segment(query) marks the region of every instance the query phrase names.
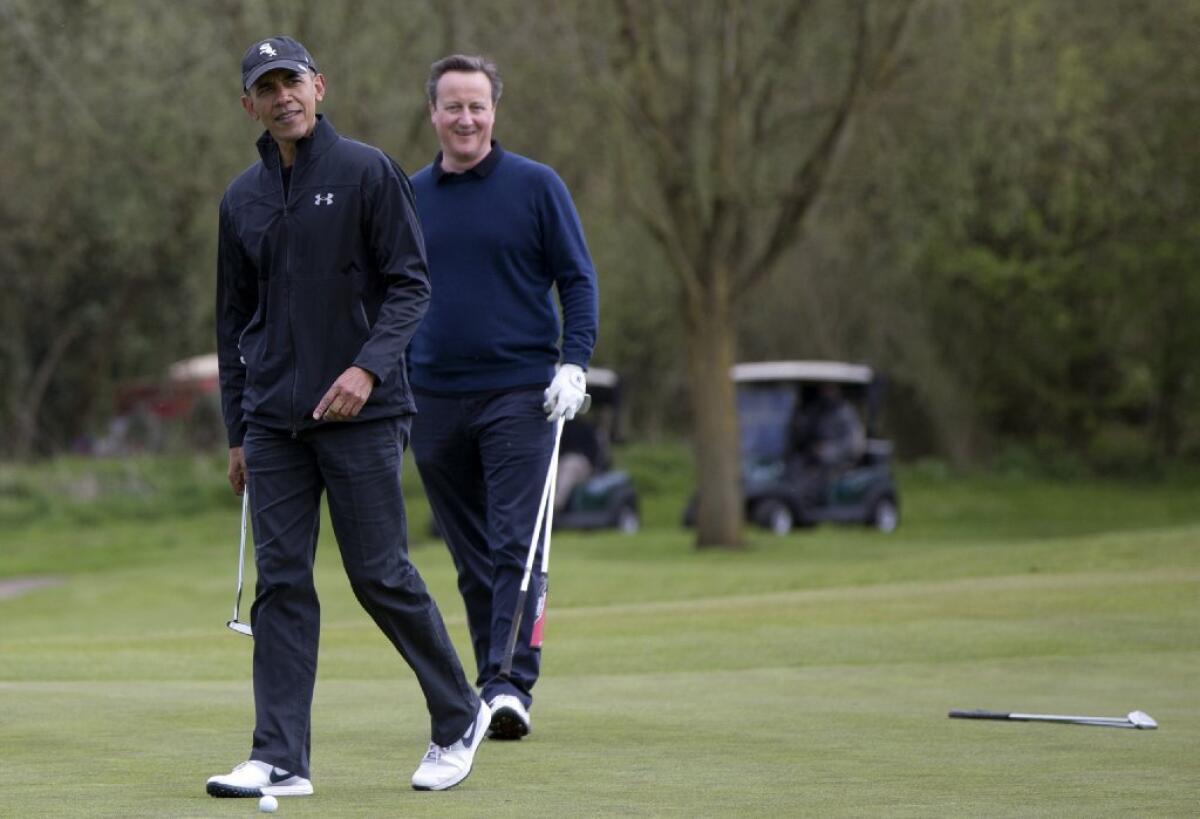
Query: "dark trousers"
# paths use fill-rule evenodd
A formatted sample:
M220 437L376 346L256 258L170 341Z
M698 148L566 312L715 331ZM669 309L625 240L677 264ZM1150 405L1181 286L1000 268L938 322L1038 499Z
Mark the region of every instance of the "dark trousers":
M554 430L541 408L543 397L541 389L464 397L417 395L418 411L413 428L413 451L435 519L457 567L459 588L464 600L478 671L477 683L485 701L499 694L514 694L529 708L540 667L540 650L529 645L540 588L536 563L525 604L511 675L507 678L499 676L553 444Z
M251 757L309 778L311 709L318 653L320 609L313 578L322 492L327 490L332 523L353 593L415 673L429 708L432 740L446 746L458 740L472 723L479 703L466 678L438 610L407 554L406 519L400 485L400 469L409 431L410 417L325 425L296 435L251 424L244 443L254 531L257 584L251 615L254 634L253 672L256 718Z

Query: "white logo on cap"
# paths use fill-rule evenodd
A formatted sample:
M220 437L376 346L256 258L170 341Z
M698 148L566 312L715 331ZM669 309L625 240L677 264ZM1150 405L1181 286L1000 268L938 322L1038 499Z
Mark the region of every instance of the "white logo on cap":
M259 53L265 56L273 57L277 56L277 52L273 46L268 42L265 42L258 47Z

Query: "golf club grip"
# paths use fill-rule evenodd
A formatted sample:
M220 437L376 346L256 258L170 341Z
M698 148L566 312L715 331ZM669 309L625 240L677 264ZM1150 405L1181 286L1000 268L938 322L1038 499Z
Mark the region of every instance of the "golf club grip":
M527 592L527 587L520 589L509 634L508 642L500 673L501 677L508 677L511 673L516 644L518 638Z
M1011 712L998 712L982 710L952 710L947 714L951 718L998 720L1005 720L1011 717Z

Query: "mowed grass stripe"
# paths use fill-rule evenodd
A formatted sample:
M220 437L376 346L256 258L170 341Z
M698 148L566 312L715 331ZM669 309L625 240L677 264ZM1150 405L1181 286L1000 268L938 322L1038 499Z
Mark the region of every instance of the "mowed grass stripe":
M555 620L586 621L599 617L692 615L719 610L747 610L785 606L827 605L893 602L900 606L919 605L942 610L943 601L958 596L985 599L998 594L1009 600L1012 594L1043 596L1050 592L1087 591L1105 587L1172 586L1200 583L1200 569L1155 568L1136 571L1029 574L828 588L710 596L659 601L621 602L608 605L554 605ZM149 642L212 637L212 628L162 629L157 622L139 630L139 638ZM81 641L79 637L65 634L9 639L4 644L13 648L24 645L44 645L55 642L73 645ZM355 620L323 621L322 631L371 629L371 623ZM109 638L88 638L86 642L98 646L121 643L126 638L116 636ZM465 626L465 616L443 613L444 622L452 626ZM243 605L243 620L248 619L249 611Z
M1011 656L1083 656L1110 651L1116 642L1130 651L1188 651L1200 647L1200 607L1196 603L1196 573L1148 570L1142 572L993 578L716 598L575 610L549 607L547 661L558 673L587 675L599 669L627 673L670 670L751 668L793 665L907 662L914 658L945 661ZM53 641L6 644L5 654L14 654L0 672L0 679L104 679L128 674L130 668L158 678L217 679L248 674L251 642L214 623L211 628L152 632L132 639L129 635L98 640L61 636ZM322 640L322 675L376 678L396 675L398 662L364 614L356 620L326 625ZM451 618L451 631L459 638L461 656L468 657L461 620ZM1164 605L1176 613L1167 621L1152 611Z
M589 619L599 615L692 612L703 610L814 603L859 602L865 600L901 600L928 597L983 593L1031 592L1060 591L1071 588L1200 582L1200 569L1155 569L1135 571L1008 575L999 577L965 578L925 582L887 583L836 588L807 589L746 595L729 595L665 601L652 601L595 606L564 607L559 610L564 618Z
M429 816L451 810L469 815L743 815L747 811L772 810L788 815L1085 815L1121 815L1102 808L1138 803L1144 815L1175 816L1188 804L1173 760L1187 754L1197 726L1182 724L1186 703L1138 702L1165 723L1160 735L1051 726L961 723L945 719L946 708L973 704L982 669L993 699L1037 705L1122 708L1108 689L1135 685L1126 660L1108 656L1086 664L1011 661L937 671L923 664L875 670L847 667L655 674L543 680L532 740L514 745L486 744L469 785L434 803L406 790L404 780L424 739L423 710L416 694L386 682L334 681L319 684L314 713L317 799L285 803L289 813L318 816L406 815ZM61 777L56 794L98 808L87 815L242 815L246 809L203 801L202 776L243 749L250 711L245 685L129 683L57 685L24 716L37 731L22 732L20 714L11 734L25 749L20 766L0 775L5 786L49 773ZM62 758L63 742L77 754L95 754L96 763L81 773ZM69 727L56 713L63 694L80 698ZM142 781L146 770L170 772L150 785ZM129 746L122 738L135 729L139 742ZM1030 759L1057 760L1055 765L1030 766ZM1175 657L1157 658L1170 671ZM62 726L47 734L46 721Z

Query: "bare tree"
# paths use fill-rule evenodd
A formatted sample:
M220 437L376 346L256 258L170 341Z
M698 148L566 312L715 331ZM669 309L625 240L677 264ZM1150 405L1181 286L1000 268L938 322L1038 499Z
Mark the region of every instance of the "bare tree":
M872 89L892 75L913 2L820 3L809 0L639 3L635 0L613 0L619 28L610 59L620 105L639 150L624 157L631 207L661 249L678 287L693 410L698 493L697 545L737 547L742 543L742 503L734 393L728 373L734 361L738 303L770 274L785 253L802 239L805 221L849 138L856 111Z

